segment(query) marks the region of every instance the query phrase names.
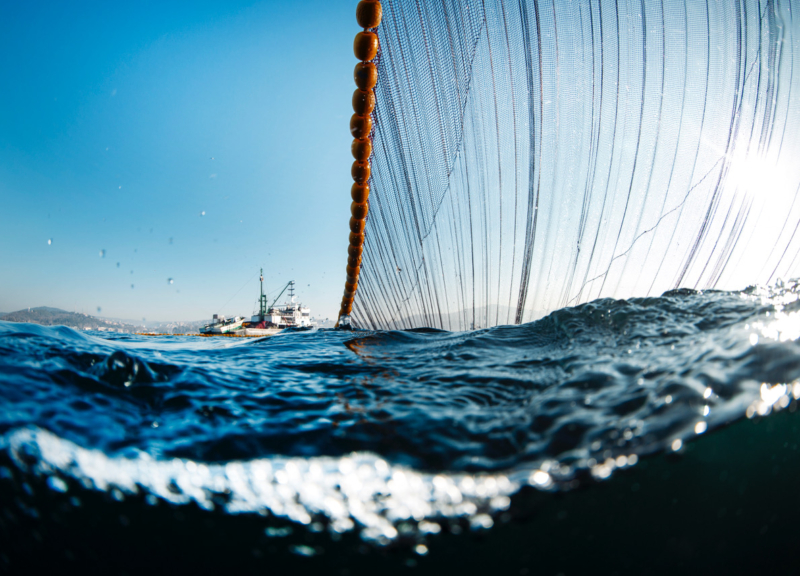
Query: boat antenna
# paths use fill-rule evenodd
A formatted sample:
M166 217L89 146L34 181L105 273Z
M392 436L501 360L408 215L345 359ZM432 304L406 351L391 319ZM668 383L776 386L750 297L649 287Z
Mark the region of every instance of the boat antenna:
M294 291L294 287L295 283L292 279L289 284L289 292L290 302L294 303L294 296L295 298Z

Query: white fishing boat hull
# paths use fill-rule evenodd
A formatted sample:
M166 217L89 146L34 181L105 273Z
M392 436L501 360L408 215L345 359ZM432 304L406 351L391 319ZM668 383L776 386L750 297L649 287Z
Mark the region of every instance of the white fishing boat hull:
M279 333L284 330L281 328L245 328L241 330L236 332L238 335L249 336L271 336Z

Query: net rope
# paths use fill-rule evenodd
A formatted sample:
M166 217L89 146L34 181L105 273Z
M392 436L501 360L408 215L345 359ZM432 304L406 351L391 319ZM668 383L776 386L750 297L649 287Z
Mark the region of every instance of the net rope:
M384 2L374 120L371 192L359 286L353 306L353 323L362 328L400 329L425 326L457 331L531 321L553 310L599 298L657 295L675 287L735 289L796 275L800 267L800 89L799 3L778 0L714 2L640 0L630 1L397 0Z

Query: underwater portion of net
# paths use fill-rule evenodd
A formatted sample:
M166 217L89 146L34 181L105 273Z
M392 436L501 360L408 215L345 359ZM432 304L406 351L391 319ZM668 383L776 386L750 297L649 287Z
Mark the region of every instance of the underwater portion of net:
M383 3L370 204L362 269L352 317L359 327L402 328L425 326L459 330L530 321L552 310L598 298L655 295L676 287L737 289L792 276L800 269L800 161L800 43L800 6L792 2L558 1L446 0L439 2L397 0Z

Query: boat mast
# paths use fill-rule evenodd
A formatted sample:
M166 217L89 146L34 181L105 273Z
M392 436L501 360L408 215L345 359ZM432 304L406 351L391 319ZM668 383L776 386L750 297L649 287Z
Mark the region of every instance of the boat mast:
M263 268L261 268L260 283L261 281L261 294L259 299L260 307L259 314L261 320L264 320L266 316L267 310L266 300L267 300L265 293L264 295L263 282Z
M292 279L289 284L289 292L290 302L294 304L294 285L295 283Z

